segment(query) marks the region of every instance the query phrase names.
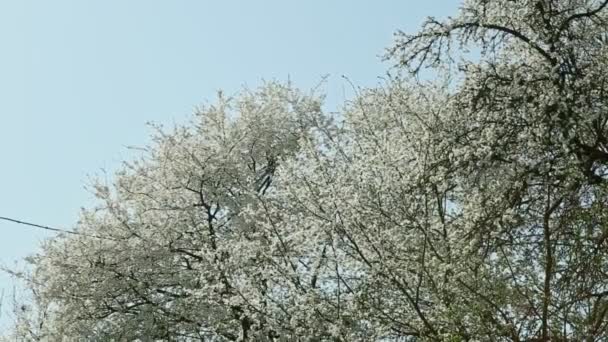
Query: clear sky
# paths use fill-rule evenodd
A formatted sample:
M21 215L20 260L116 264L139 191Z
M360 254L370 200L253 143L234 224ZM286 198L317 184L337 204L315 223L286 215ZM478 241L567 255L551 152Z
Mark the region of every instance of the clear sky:
M0 215L69 229L76 223L80 207L93 203L84 185L103 168L111 171L130 155L125 146L145 146L150 131L144 123L151 121L168 124L186 121L196 105L212 100L218 88L232 94L244 85L255 87L264 79L291 80L296 86L306 89L317 84L325 74L331 75L325 87L329 94L328 109L335 109L350 93L348 84L340 78L345 74L356 86L374 86L390 66L378 58L390 44L396 29L414 32L426 16L445 16L454 13L458 0L390 0L384 1L342 0L271 0L267 1L141 0L0 0ZM0 221L0 264L11 266L16 260L36 252L40 241L52 235L44 231ZM5 290L5 307L13 282L0 274L0 291ZM7 324L6 306L0 323Z

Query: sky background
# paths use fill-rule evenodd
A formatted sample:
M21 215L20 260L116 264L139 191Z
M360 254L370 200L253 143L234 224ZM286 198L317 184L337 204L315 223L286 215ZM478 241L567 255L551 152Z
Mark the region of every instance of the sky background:
M144 123L151 121L168 125L186 122L197 105L212 101L218 89L233 94L244 86L255 87L265 80L291 81L295 86L305 89L315 87L326 73L330 75L323 88L328 94L327 110L337 110L340 103L352 96L351 86L341 76L362 87L377 85L391 65L380 59L397 29L413 33L427 15L440 17L455 13L459 0L398 1L328 0L213 1L193 0L52 0L0 0L0 215L52 226L70 229L77 221L80 208L94 203L85 185L104 168L110 173L132 155L125 146L143 146L148 142L151 131ZM41 241L54 234L0 220L0 265L13 267L17 260L36 252ZM0 330L10 322L10 305L14 281L0 273L0 289L4 294Z

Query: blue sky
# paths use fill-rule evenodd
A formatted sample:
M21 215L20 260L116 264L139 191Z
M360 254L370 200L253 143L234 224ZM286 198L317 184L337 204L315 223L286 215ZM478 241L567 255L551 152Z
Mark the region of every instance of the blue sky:
M30 0L0 1L0 173L0 215L70 229L77 220L80 207L92 205L92 198L84 187L102 169L113 170L130 155L125 146L145 146L150 131L144 123L152 121L169 125L187 121L195 106L212 100L220 88L231 94L244 86L255 87L264 79L290 80L297 86L305 89L315 86L325 74L331 75L324 88L329 93L328 108L334 109L351 95L350 86L340 77L345 74L356 86L374 86L390 66L378 58L391 43L393 32L398 29L413 32L426 16L452 15L460 2L455 0L400 1L326 0L291 1L115 0L94 1L70 0L36 1ZM16 260L36 252L40 241L53 235L43 231L0 221L0 264L11 266ZM12 280L0 274L0 290L5 289L5 299L11 293ZM0 323L5 324L8 318L4 311Z

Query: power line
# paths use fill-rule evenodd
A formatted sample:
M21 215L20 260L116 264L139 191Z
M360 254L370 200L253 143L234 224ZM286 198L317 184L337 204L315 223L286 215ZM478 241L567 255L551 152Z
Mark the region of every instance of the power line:
M62 229L44 225L37 224L16 219L5 217L0 216L0 220L3 220L15 223L32 227L45 230L76 235L91 237L100 239L111 240L117 240L109 237L104 237L96 235L86 234L70 230Z

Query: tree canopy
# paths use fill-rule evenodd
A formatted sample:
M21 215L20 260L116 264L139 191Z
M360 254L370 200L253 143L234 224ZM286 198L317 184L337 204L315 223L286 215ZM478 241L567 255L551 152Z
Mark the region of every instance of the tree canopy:
M191 122L169 130L160 129L141 159L124 164L111 183L95 184L99 206L83 210L76 232L50 240L32 260L32 273L25 279L33 294L32 308L21 312L12 334L28 340L300 341L600 341L608 339L608 61L608 0L465 0L457 14L444 20L429 18L415 35L399 32L386 57L395 63L392 77L379 87L361 90L339 115L322 112L323 96L273 82L229 98L220 93L214 105L199 109Z

